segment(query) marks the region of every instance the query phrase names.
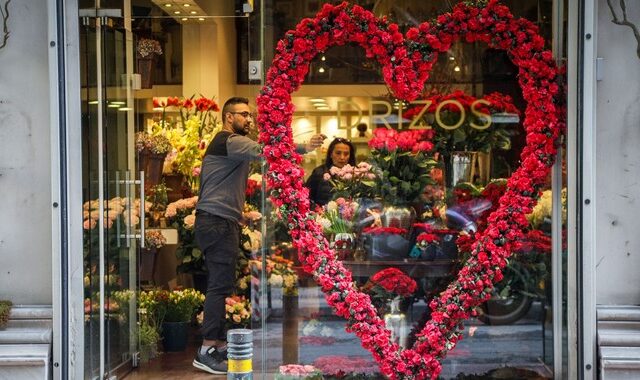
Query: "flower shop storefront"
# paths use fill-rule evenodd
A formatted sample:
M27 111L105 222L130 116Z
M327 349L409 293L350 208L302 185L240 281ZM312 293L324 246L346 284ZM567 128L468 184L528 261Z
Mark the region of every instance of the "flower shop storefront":
M83 228L84 372L86 379L146 372L155 359L190 357L182 362L185 377L195 373L190 361L199 341L198 328L206 285L204 257L195 243L193 231L202 158L208 143L219 130L220 103L232 95L249 95L257 117L251 136L263 145L264 165L256 161L245 189L246 202L236 272L236 288L226 305L228 327L253 330L253 375L281 378L562 378L567 369L564 277L566 198L562 135L565 117L562 59L564 1L510 1L412 2L356 1L348 3L274 1L244 3L240 10L203 2L123 3L119 13L94 7L80 22L83 149ZM235 48L217 43L216 57L237 56L237 79L210 93L209 84L196 82L190 73L207 67L205 53L195 58L185 42L197 29L201 38L236 37ZM328 136L322 148L299 156L294 147L318 132ZM264 76L253 77L250 68L258 61L264 62Z

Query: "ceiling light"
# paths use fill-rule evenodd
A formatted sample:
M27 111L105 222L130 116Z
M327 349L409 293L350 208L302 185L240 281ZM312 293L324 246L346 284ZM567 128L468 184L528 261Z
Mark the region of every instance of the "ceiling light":
M107 107L112 108L120 108L120 105L116 104L108 104Z
M326 106L317 106L316 109L319 110L330 110L330 107L325 105Z
M100 103L96 100L92 100L94 101L89 101L88 104L92 105L96 105Z
M309 100L311 103L326 103L326 100L323 98L313 98Z
M180 14L181 12L182 11L177 10L173 12L175 13L173 14Z
M459 66L456 65L454 68L455 73L456 72L460 72L460 70L461 70Z
M131 107L122 107L117 110L119 111L131 111L134 109Z
M168 3L164 4L165 7L172 7L172 4Z
M190 7L191 5L187 3L182 5L185 7Z
M123 101L113 101L109 103L112 103L110 104L123 105L127 103Z
M321 66L318 70L319 73L324 73L325 71L326 70L322 67Z
M193 10L194 11L190 11L191 14L197 14L197 11Z
M321 57L321 61L326 61L326 58L323 54Z
M201 17L197 19L200 21L204 21L205 19Z
M450 56L449 59L449 60L454 61L455 59L455 57L454 56Z
M189 20L185 17L186 18L181 18L182 21L186 21Z

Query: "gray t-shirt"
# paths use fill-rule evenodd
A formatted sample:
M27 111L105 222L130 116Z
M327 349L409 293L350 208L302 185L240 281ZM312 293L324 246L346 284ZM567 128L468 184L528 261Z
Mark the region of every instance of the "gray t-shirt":
M247 137L227 131L220 131L214 138L208 147L203 160L201 169L199 198L196 209L201 210L213 215L232 220L237 222L241 220L245 199L245 193L250 167L250 161L259 159L260 145L256 142Z

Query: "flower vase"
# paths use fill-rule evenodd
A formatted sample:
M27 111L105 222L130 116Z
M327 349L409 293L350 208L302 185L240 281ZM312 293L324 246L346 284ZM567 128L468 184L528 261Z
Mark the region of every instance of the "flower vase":
M185 179L182 174L172 174L170 175L164 175L165 184L167 187L167 194L168 202L171 203L183 198L183 188Z
M188 322L163 322L162 325L163 347L166 352L180 352L185 350L187 345L188 335Z
M146 248L140 250L139 267L139 281L142 283L146 283L153 284L154 282L155 267L157 255L157 248Z
M298 295L291 295L283 294L283 308L282 331L283 335L282 344L282 356L283 364L295 364L299 362L299 344L298 340L299 318L299 300Z
M477 172L478 182L483 185L488 184L491 179L491 161L492 157L490 149L488 152L477 152Z
M352 256L356 241L355 233L342 232L344 233L336 233L333 239L333 244L336 255L339 260L348 260L352 258Z
M153 58L138 58L137 61L138 68L138 72L141 77L141 89L147 89L152 88L152 78L154 62Z
M384 317L386 328L391 331L391 341L398 344L402 349L407 347L408 330L407 328L406 315L400 311L401 297L396 297L388 304L389 311Z
M162 167L164 164L164 160L167 155L166 153L160 154L148 152L148 157L146 161L147 166L141 169L144 170L144 181L145 191L160 183L160 181L162 178Z
M452 152L445 159L445 164L446 188L452 188L461 182L473 182L473 173L472 169L477 159L477 152L458 151Z

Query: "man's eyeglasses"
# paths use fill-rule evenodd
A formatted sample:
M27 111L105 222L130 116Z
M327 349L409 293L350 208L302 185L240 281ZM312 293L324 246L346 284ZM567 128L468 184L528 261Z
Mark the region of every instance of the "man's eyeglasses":
M234 114L238 114L244 117L245 118L249 118L249 117L253 118L253 114L252 113L247 111L239 112L229 111L229 113Z

